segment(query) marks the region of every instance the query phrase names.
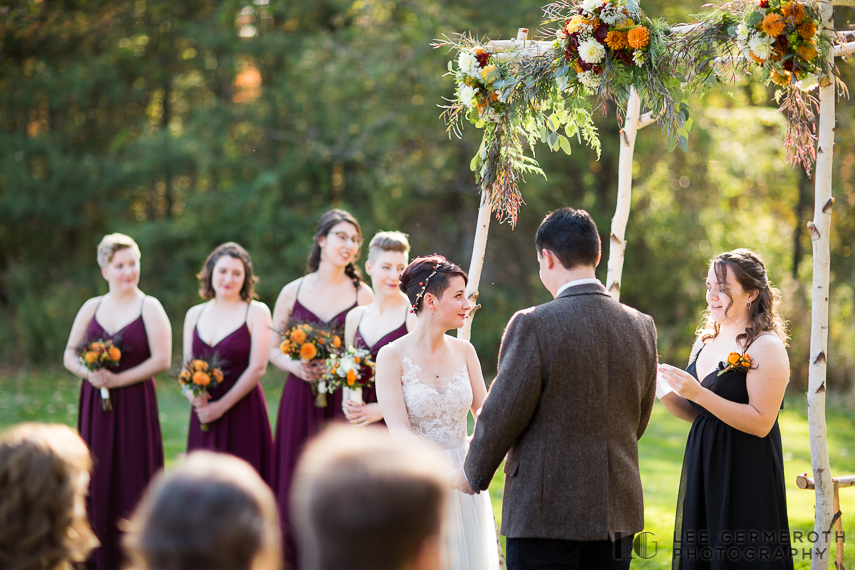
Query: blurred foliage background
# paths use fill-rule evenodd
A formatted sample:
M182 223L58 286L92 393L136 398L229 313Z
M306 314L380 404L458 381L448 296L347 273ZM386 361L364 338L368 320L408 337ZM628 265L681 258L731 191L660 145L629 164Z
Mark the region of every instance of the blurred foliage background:
M105 233L119 231L135 237L143 252L141 288L162 301L177 331L186 309L198 302L195 276L208 252L222 241L237 240L254 256L261 300L272 305L282 285L302 275L318 215L330 207L343 207L357 216L368 239L379 229L400 229L410 234L414 255L439 252L468 268L479 202L469 164L482 133L468 128L462 140L449 140L436 108L453 90L452 78L444 77L449 54L430 48L431 39L463 30L494 39L514 38L517 26L537 30L541 15L539 2L450 0L136 0L125 2L86 0L27 0L0 5L0 360L6 368L59 363L73 317L84 300L107 290L95 262L95 246ZM748 77L730 90L689 100L695 125L688 152L667 153L665 137L652 125L639 134L635 151L633 199L621 301L652 315L659 329L662 360L684 363L704 304L704 280L710 256L735 247L752 247L765 258L792 325L792 392L805 391L810 328L811 249L805 223L813 217L813 181L784 165L783 122L769 88ZM591 211L606 243L616 199L619 127L613 109L598 121L603 147L601 161L581 145L569 156L538 147L537 157L550 179L529 178L522 189L525 202L517 228L492 223L473 339L488 373L494 370L503 325L515 310L549 300L537 277L533 234L544 213L567 204ZM855 186L855 109L845 98L837 105L828 384L839 396L855 397ZM678 24L702 9L702 2L643 1L647 14ZM852 8L836 9L837 29L848 28ZM853 88L851 61L838 61L843 80Z

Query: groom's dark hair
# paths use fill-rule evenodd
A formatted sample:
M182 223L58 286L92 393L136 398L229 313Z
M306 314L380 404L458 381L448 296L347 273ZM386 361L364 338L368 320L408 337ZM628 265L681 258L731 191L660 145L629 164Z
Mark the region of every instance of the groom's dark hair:
M332 427L313 440L300 459L291 492L291 508L292 522L300 544L301 565L312 570L401 570L412 563L428 540L440 541L445 502L448 497L447 481L441 476L446 468L439 456L425 447L392 438L387 431L371 427L361 430L345 427Z
M553 252L565 269L571 269L578 266L596 266L601 253L601 242L595 222L587 211L565 207L548 214L540 224L535 237L536 247L539 254L545 249Z

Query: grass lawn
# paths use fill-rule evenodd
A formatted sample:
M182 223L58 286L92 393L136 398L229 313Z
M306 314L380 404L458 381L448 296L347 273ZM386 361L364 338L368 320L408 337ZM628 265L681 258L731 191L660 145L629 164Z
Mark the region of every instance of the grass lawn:
M648 560L636 559L632 568L650 569L669 567L677 490L689 424L673 418L657 401L650 425L640 445L640 459L645 502L645 529L657 543L657 554ZM26 421L56 422L76 426L79 382L64 370L0 373L0 428ZM811 473L808 425L804 397L788 396L779 420L783 438L788 507L791 532L801 531L804 535L813 530L814 492L797 489L796 476L803 472ZM159 410L167 465L185 450L190 408L173 380L164 376L158 379ZM855 475L855 425L850 411L838 409L830 402L827 415L829 452L832 472L837 475ZM845 550L845 560L851 566L855 565L855 487L840 490L844 530L848 538ZM272 422L275 418L284 379L284 374L271 368L263 381ZM490 489L497 520L501 511L503 475L500 468ZM810 559L799 554L796 561L796 569L809 569ZM793 546L809 551L810 544L805 537L801 542L793 539ZM836 552L832 546L832 560Z

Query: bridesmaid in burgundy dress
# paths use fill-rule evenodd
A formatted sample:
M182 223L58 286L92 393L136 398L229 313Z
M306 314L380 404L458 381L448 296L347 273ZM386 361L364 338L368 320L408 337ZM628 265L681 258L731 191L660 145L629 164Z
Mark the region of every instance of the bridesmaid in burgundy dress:
M200 296L209 301L193 307L186 313L183 337L185 362L197 358L209 360L216 355L221 363L223 382L197 398L188 391L184 393L192 405L187 452L202 449L232 454L251 464L266 482L271 482L273 442L265 397L260 381L267 368L267 351L271 330L271 317L267 305L253 300L255 281L251 258L244 248L232 241L217 247L208 257L200 274ZM206 424L207 431L203 431L202 424Z
M369 350L375 362L380 348L408 333L416 320L406 296L399 288L401 274L408 264L409 243L405 234L396 231L388 232L377 233L369 243L368 258L364 268L371 279L376 298L370 305L355 308L347 314L345 325L345 344ZM362 402L356 402L343 396L342 409L347 419L355 426L364 426L374 423L386 427L376 396L375 387L363 389Z
M101 543L87 565L102 570L118 570L123 563L117 522L131 515L150 479L163 465L162 439L159 422L154 375L170 368L172 347L171 328L167 315L157 299L145 295L138 287L140 272L140 250L130 237L120 234L110 234L98 246L97 259L110 290L106 295L88 300L79 311L73 324L64 357L64 366L85 381L81 383L78 431L92 452L93 468L87 505L92 528ZM89 371L80 362L75 352L76 346L98 340L113 340L122 353L118 366L109 370ZM112 406L111 412L102 409L102 387Z
M367 285L361 282L361 274L355 263L362 243L361 228L354 217L341 209L327 211L320 219L312 251L307 261L307 275L286 285L280 293L274 309L273 320L277 329L283 330L289 322L330 325L339 335L343 335L345 315L355 306L369 304L373 299L373 293ZM269 347L269 359L276 367L290 373L284 387L277 418L276 433L276 449L273 474L273 487L278 499L283 532L286 569L298 568L298 558L289 517L289 490L298 458L307 441L318 433L326 423L335 420L344 421L340 392L330 395L327 407L316 407L310 384L317 381L323 368L322 363L307 363L292 360L281 352L279 335L272 335Z

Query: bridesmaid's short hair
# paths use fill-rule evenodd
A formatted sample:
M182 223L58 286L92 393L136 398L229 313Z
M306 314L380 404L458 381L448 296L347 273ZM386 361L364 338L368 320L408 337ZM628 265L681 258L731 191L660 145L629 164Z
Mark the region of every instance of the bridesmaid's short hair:
M259 278L254 275L251 257L243 247L234 242L228 242L219 246L209 254L201 271L197 276L200 281L199 295L206 300L214 299L215 293L212 283L214 268L219 259L227 255L233 258L241 260L244 267L245 277L240 293L241 300L248 301L257 298L254 287Z
M399 288L406 294L416 315L423 307L425 293L430 293L440 298L443 293L450 285L451 279L455 276L463 277L464 284L468 284L468 276L464 270L457 265L448 261L443 255L436 254L418 257L411 262L400 276ZM435 267L436 273L431 277Z
M112 260L115 253L121 250L130 248L135 251L138 257L140 256L140 251L136 242L129 236L119 233L113 233L103 237L97 248L97 263L102 268L106 267Z
M141 570L278 570L281 560L281 536L276 502L269 487L249 464L233 456L205 451L196 451L167 473L160 473L150 485L131 520L123 543L135 568Z
M400 252L405 254L409 254L410 246L407 234L397 231L380 231L370 241L368 249L368 257L369 261L373 260L383 252Z
M84 562L98 542L90 527L86 513L85 498L87 494L91 461L87 446L76 432L64 425L27 423L11 428L0 435L0 550L3 568L19 570L56 570L69 567L69 562Z
M538 254L544 249L552 251L565 269L571 269L578 266L596 266L601 252L601 242L595 222L587 211L565 207L548 214L540 224L535 237L536 246Z
M311 442L299 461L291 493L292 511L304 567L319 570L399 570L415 560L422 545L431 540L440 540L445 504L448 499L448 482L442 478L444 461L432 450L394 439L387 431L374 428L355 430L345 427L332 427Z

